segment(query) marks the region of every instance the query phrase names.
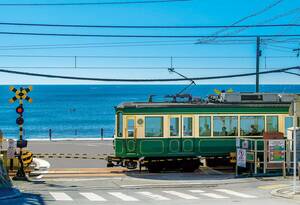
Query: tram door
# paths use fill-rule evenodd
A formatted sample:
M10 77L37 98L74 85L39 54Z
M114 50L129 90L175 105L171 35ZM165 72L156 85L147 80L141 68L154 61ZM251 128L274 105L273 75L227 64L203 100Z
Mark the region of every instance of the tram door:
M136 153L136 133L136 125L135 118L130 116L126 117L126 126L125 130L126 138L126 147L127 153Z
M189 153L194 152L194 120L193 116L186 115L181 117L182 130L181 135L181 152Z

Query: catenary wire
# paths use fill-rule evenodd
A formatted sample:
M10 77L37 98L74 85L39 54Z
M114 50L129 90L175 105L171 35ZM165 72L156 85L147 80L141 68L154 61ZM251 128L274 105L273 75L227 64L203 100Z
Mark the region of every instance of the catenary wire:
M279 69L268 71L262 71L258 73L255 72L238 74L228 75L217 76L201 77L191 77L186 79L182 78L177 78L169 79L171 78L151 79L135 79L113 78L99 78L81 77L69 76L55 75L36 73L11 70L4 69L0 69L0 72L5 73L22 75L29 76L41 77L52 78L61 79L80 80L93 81L114 82L174 82L192 80L196 81L203 80L222 79L229 78L242 77L251 76L259 74L281 73L286 71L293 70L299 70L300 68L299 66L294 66L296 67L292 67Z

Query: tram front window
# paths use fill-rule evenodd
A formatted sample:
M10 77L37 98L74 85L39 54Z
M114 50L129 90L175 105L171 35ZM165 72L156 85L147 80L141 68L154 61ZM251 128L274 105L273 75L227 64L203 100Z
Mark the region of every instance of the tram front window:
M234 116L216 116L213 118L214 126L213 132L214 136L237 136L238 134L237 130L238 124L238 117Z
M163 117L145 117L145 137L163 137Z
M278 117L276 116L268 116L266 117L267 127L267 132L278 132Z
M192 130L193 129L192 124L193 122L192 117L184 117L183 120L183 136L191 136L193 135Z
M199 119L199 136L210 136L211 134L211 117L207 116L200 116Z
M240 135L243 136L262 136L264 131L265 120L264 116L241 116L240 119Z
M134 137L134 119L128 119L127 122L127 128L128 132L127 130L127 136L130 137Z
M179 118L177 117L174 117L170 118L170 136L179 136Z

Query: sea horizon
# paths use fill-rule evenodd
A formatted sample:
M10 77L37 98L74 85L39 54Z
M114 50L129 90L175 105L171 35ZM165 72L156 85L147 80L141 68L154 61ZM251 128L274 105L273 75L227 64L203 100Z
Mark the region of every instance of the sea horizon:
M103 138L112 138L114 129L115 118L114 113L114 107L123 102L142 101L147 101L148 95L155 95L154 100L164 100L164 95L176 94L188 85L147 85L143 84L135 85L120 84L106 85L93 84L89 85L59 85L33 85L33 90L28 94L33 100L32 104L24 102L24 121L25 139L34 140L40 139L43 140L49 139L49 131L51 128L51 136L53 140L62 139L101 139L101 129L103 129ZM18 114L14 111L18 103L10 104L7 100L13 96L8 85L0 86L0 128L4 134L4 138L9 138L18 139L18 127L15 121ZM211 84L207 85L195 85L186 91L196 97L206 98L209 94L214 94L214 89L225 90L232 88L235 92L255 92L255 85L251 84L236 85L232 84ZM284 93L300 93L300 85L288 84L290 85L268 85L262 84L260 87L261 92Z

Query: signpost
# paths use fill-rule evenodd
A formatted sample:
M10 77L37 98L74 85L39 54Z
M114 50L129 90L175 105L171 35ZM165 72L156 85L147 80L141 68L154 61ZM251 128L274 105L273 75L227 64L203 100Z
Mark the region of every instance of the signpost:
M293 116L293 166L294 164L293 171L293 191L295 195L296 193L296 181L297 175L296 177L297 167L296 153L297 151L296 141L297 135L296 137L297 132L296 128L297 124L297 117L300 116L300 99L298 96L298 100L296 97L294 100L289 109L289 115Z
M13 139L9 139L8 142L7 154L7 158L12 159L15 157L16 148L16 144L14 140Z
M247 156L246 149L243 149L237 148L237 165L238 167L242 167L246 168L246 160Z

